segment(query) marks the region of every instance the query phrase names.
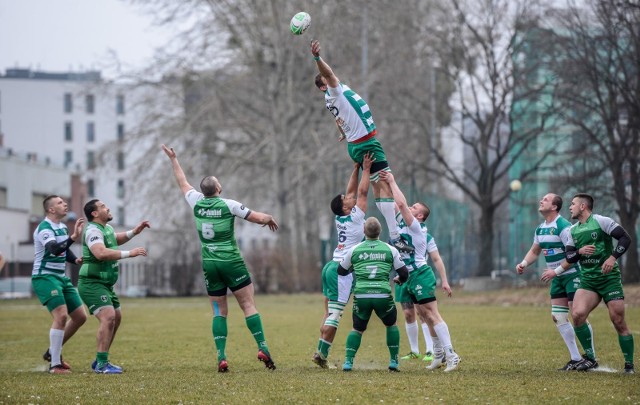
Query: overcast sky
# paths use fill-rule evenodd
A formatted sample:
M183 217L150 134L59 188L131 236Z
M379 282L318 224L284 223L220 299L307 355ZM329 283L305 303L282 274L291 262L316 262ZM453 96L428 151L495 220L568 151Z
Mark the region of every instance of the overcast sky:
M168 32L153 26L151 17L143 14L141 10L122 0L0 0L0 73L4 74L5 68L22 67L54 72L99 69L107 59L109 50L116 52L120 60L127 65L140 66L153 55L153 49L165 43L170 36ZM108 76L109 72L102 70Z

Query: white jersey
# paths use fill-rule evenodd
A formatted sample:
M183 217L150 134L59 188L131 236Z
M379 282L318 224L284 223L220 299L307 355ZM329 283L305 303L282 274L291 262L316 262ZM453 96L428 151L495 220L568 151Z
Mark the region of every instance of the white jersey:
M436 243L435 240L430 233L427 233L426 237L427 249L426 247L427 253L428 254L439 250ZM421 222L421 226L426 230L426 224L422 223ZM429 256L426 257L426 258L428 262Z
M335 216L335 222L338 238L338 244L333 255L333 261L341 262L348 250L364 240L364 232L365 212L361 210L358 206L354 206L350 214L346 216Z
M396 218L401 236L402 235L403 241L414 248L413 253L401 252L401 256L406 265L408 270L412 271L427 265L427 259L426 257L428 252L427 245L427 237L428 233L427 226L414 218L410 226L407 226L399 212Z
M571 223L559 214L554 220L549 223L545 221L537 227L534 236L533 243L539 245L545 260L547 268L555 269L565 260L565 246L572 244L571 231L570 233ZM563 272L560 276L564 276L578 272L578 263L572 265L569 269Z
M335 118L338 125L345 135L348 142L353 142L367 135L376 129L368 104L356 93L346 85L340 83L337 88L333 88L329 87L325 95L326 108L330 111Z
M66 251L56 257L46 251L44 246L52 240L58 243L63 242L69 238L68 229L64 222L56 223L45 217L45 218L35 230L33 234L35 255L34 256L34 262L32 272L32 276L47 274L52 274L60 276L65 276L66 263L65 261L66 255Z

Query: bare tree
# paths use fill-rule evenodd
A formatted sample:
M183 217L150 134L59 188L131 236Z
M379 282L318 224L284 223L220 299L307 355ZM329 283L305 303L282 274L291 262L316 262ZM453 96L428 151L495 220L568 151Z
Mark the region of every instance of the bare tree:
M557 58L556 71L563 90L558 93L559 108L564 111L563 120L578 129L573 133L583 155L573 169L572 176L579 178L589 174L588 170L597 173L580 191L611 195L616 203L620 223L630 234L634 244L625 256L626 263L623 267L623 277L626 282L640 282L637 242L637 226L640 213L640 8L637 2L591 0L587 10L570 1L566 9L559 10L553 15L555 24L560 27L557 40L563 51L561 57Z
M553 152L553 148L536 144L536 138L551 128L552 105L542 96L552 91L547 80L531 80L541 68L541 62L534 59L523 60L532 41L531 31L537 29L539 17L538 3L529 1L486 0L481 3L461 0L451 0L449 6L440 8L440 23L430 32L439 44L447 44L432 50L438 59L439 72L452 80L455 85L452 130L465 149L464 165L460 167L451 163L442 149L434 148L432 155L439 164L436 173L458 187L479 210L479 254L475 275L488 275L492 268L492 256L487 252L493 252L494 230L496 211L509 196L508 178L510 170L517 161L519 169L516 178L523 181L532 176ZM540 42L535 45L541 47L545 44Z

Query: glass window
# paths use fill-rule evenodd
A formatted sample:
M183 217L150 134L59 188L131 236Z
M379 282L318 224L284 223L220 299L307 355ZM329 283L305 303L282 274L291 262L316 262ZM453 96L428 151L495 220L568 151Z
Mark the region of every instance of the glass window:
M66 167L73 162L73 151L71 150L65 150L64 155L64 163L65 167Z
M117 225L124 226L125 222L125 212L124 207L118 207L117 210L117 215L116 222L117 220Z
M95 181L92 179L88 179L87 182L87 191L88 197L92 197L95 196Z
M117 95L116 102L116 113L119 115L124 115L125 113L125 102L124 95Z
M64 123L64 137L65 141L69 141L69 142L73 141L73 129L72 122L67 121L67 122Z
M93 151L87 151L87 169L94 169L95 167L95 152Z
M95 126L94 122L88 122L87 125L87 142L89 143L93 143L95 140Z
M85 96L85 109L87 114L93 114L95 111L95 99L94 95L90 94L89 94Z
M118 123L117 126L117 140L121 142L124 141L124 124L122 123Z
M120 151L117 155L117 169L120 171L124 170L125 166L124 155L124 153Z
M73 101L72 94L70 93L65 93L64 96L64 112L67 113L72 113L73 109Z
M0 207L5 208L7 207L7 189L4 187L0 187Z
M123 179L119 179L117 185L117 197L120 198L124 198L125 194L124 180Z

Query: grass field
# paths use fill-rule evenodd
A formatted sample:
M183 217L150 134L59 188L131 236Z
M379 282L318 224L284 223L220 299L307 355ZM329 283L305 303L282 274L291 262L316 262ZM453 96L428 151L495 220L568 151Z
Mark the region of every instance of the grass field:
M211 329L211 316L207 298L143 299L123 299L123 322L110 354L112 361L126 369L123 375L95 375L89 366L95 355L95 335L98 323L92 316L64 350L64 357L73 367L73 374L65 376L49 375L41 356L48 346L49 313L34 300L0 301L0 404L199 404L306 403L321 404L446 403L517 404L564 403L640 403L640 374L622 375L623 362L616 336L605 309L600 306L591 317L600 364L605 371L585 373L555 371L568 360L567 350L550 318L548 305L473 305L456 303L455 299L442 299L440 309L449 326L455 348L463 360L459 369L449 374L427 371L421 361L401 362L401 373L389 373L384 328L376 318L370 323L351 374L341 371L346 336L351 327L351 311L348 307L329 357L338 368L325 370L318 368L310 360L317 343L322 307L321 295L257 296L269 346L278 370L268 371L256 358L257 348L235 303L231 304L227 350L231 372L223 374L217 373ZM627 320L640 347L640 307L627 309ZM403 321L399 320L401 335L401 354L408 351ZM636 350L636 365L640 365L638 360L639 346Z

